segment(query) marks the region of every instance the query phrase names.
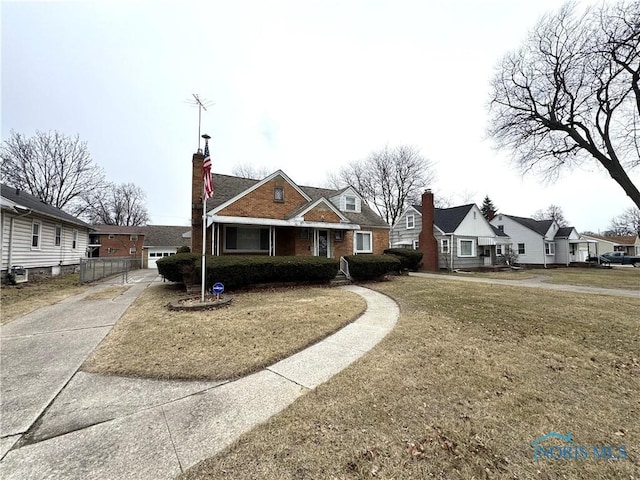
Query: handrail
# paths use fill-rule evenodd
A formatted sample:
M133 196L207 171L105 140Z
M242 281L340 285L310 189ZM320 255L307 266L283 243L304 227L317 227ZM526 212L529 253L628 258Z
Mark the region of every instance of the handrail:
M349 273L349 267L348 262L344 257L340 257L340 269L343 273L347 279L351 280L351 277Z

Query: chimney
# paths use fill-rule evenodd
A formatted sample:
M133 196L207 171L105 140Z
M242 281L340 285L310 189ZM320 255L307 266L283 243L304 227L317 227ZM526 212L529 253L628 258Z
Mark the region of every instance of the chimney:
M203 152L193 153L192 164L192 197L191 220L191 251L197 253L202 253L202 231L203 201L202 197L203 191L203 183L202 168L204 157Z
M434 196L429 188L422 195L422 228L419 237L419 250L423 252L423 264L422 269L428 271L438 271L438 248L437 241L433 235L434 215Z

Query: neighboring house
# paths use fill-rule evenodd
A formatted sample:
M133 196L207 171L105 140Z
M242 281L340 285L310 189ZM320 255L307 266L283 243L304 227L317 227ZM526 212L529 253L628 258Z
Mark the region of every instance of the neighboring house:
M175 254L178 248L184 246L190 247L191 235L190 227L186 226L170 226L148 225L144 229L145 234L144 241L143 268L157 268L156 261L164 257Z
M90 234L89 256L103 258L114 257L123 258L142 259L145 236L144 227L119 226L115 225L104 225L100 224L93 226L94 231Z
M381 254L389 245L389 227L381 217L375 213L352 187L336 190L296 185L283 171L279 170L261 180L256 180L213 173L214 194L207 202L207 251L217 255L239 254L322 256L338 259L345 255L368 253ZM193 157L192 216L192 252L202 251L202 205L201 201L202 183L201 171L202 155L196 153Z
M57 275L63 272L74 271L86 254L91 225L57 208L45 203L38 198L25 192L2 184L0 188L1 206L1 274L3 280L12 267L21 267L25 270L27 278L42 275Z
M595 242L597 246L596 250L591 252L592 255L598 255L609 252L623 252L629 256L640 255L640 235L630 236L607 236L592 234L582 234L581 238Z
M453 270L458 269L469 269L497 265L505 263L502 257L506 248L511 244L511 240L504 232L500 232L492 227L475 204L470 204L449 208L433 208L433 236L437 243L437 269ZM422 232L423 218L423 205L412 205L406 209L392 228L390 235L392 248L405 247L419 249L420 244L419 238Z
M587 248L590 242L581 238L574 227L560 227L555 220L538 220L499 213L489 222L499 230L509 235L513 243L512 247L518 256L518 263L524 265L536 265L545 267L551 265L568 265L575 262L585 262L588 249L580 248L586 244Z

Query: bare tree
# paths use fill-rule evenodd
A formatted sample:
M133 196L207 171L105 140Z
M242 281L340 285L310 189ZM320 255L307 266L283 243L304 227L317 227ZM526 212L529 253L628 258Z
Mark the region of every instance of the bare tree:
M640 209L631 207L624 210L623 213L613 218L609 226L609 233L616 236L636 235L640 235Z
M498 147L512 150L515 161L523 171L540 173L548 180L556 179L561 169L582 163L587 159L596 160L623 189L636 205L640 208L640 192L627 172L640 164L640 142L638 136L640 125L640 2L623 0L616 3L603 2L579 15L573 2L564 5L557 14L543 17L520 49L507 54L500 63L492 83L489 135L494 138Z
M404 145L392 148L386 146L380 150L373 152L364 160L355 161L343 168L336 174L329 174L328 183L334 188L342 188L348 185L353 186L362 196L381 216L390 225L395 224L405 207L419 198L423 190L435 181L435 174L432 162L421 155L418 148L413 146Z
M252 179L262 179L266 177L272 173L265 167L257 167L253 165L249 164L238 164L233 167L232 171L233 175L240 177Z
M112 184L100 191L95 192L84 200L91 206L83 215L92 223L99 224L127 226L140 226L144 225L148 222L149 216L145 204L146 195L141 188L132 183L125 183L118 185Z
M564 213L561 207L553 204L550 204L546 210L537 210L532 216L533 219L538 221L549 220L553 220L557 222L560 227L565 227L570 226L569 221L565 218Z
M75 215L81 214L87 206L82 200L82 194L101 188L105 183L104 171L92 161L85 142L76 137L68 137L58 132L38 132L32 137L28 138L12 130L9 137L0 147L1 164L0 171L3 182L32 194L47 203Z

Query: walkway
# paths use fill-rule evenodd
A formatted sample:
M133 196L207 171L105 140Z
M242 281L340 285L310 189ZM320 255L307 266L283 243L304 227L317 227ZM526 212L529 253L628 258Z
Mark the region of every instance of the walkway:
M233 382L196 382L148 380L101 376L78 371L79 367L138 295L159 278L154 272L129 277L130 289L111 300L90 300L90 295L104 286L27 315L0 328L2 346L0 452L0 474L2 479L171 479L194 464L221 451L241 435L285 408L302 395L324 382L359 358L381 340L395 325L399 312L397 305L388 297L358 286L341 287L365 297L368 307L360 318L328 338L262 371Z

